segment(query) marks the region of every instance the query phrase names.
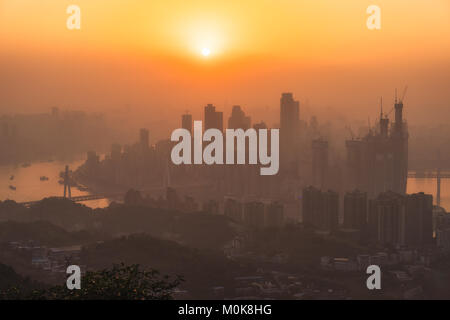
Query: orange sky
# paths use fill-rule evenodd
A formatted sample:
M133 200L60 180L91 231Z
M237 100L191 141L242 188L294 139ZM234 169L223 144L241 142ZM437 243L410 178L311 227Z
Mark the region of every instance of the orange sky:
M40 110L55 105L105 111L126 105L163 116L172 116L187 108L200 118L201 106L211 102L227 112L235 103L255 112L254 118L276 114L280 93L291 90L311 112L320 114L328 106L346 115L364 118L376 112L378 96L384 95L386 103L392 102L394 88L409 85L407 100L409 118L419 121L433 120L450 121L450 2L446 0L310 0L243 0L237 1L189 0L140 1L132 0L0 0L0 107L6 110ZM66 25L66 7L75 3L81 7L81 30L67 30ZM366 9L371 3L381 7L381 30L368 30L366 26ZM200 54L204 46L212 51L207 59Z

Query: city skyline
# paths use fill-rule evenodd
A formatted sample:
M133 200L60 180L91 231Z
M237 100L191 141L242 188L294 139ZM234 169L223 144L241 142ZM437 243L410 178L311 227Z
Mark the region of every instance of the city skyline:
M52 106L66 106L106 112L129 106L140 116L168 120L181 111L211 102L226 109L238 103L253 111L263 109L255 116L267 122L264 110L276 108L278 93L284 91L296 92L299 100L311 106L322 117L331 110L336 114L349 118L363 118L382 96L388 101L394 97L393 88L410 85L408 117L417 124L448 120L448 83L450 47L449 22L443 15L450 10L448 2L443 0L425 1L380 1L382 24L381 30L369 30L366 26L368 2L355 0L342 3L327 0L320 4L313 2L281 2L277 3L248 1L240 10L236 1L219 4L199 0L189 6L173 0L173 10L166 10L164 6L156 3L143 5L136 1L128 2L124 10L120 1L114 4L107 1L78 1L83 21L80 30L67 30L66 3L48 0L38 5L33 1L16 2L8 0L1 3L1 41L5 44L0 50L2 73L0 80L5 110L27 112ZM196 43L203 40L214 42L210 46L211 53L207 58L201 54L203 46ZM279 25L275 28L264 18L269 15ZM28 95L18 94L21 87Z
M217 317L232 315L256 318L298 308L297 300L425 300L450 299L450 89L450 2L446 0L300 0L158 1L126 0L0 0L0 300L144 300L169 315ZM282 309L276 300L291 300ZM179 300L162 304L157 300Z

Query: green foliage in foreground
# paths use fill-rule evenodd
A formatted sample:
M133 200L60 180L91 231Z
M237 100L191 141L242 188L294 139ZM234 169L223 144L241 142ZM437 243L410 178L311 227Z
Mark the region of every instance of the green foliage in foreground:
M157 270L141 270L138 264L127 266L123 264L114 265L112 269L105 269L100 271L88 272L81 278L81 289L68 290L66 284L39 290L35 290L30 293L25 293L17 288L11 288L4 292L0 293L0 299L64 300L168 300L173 299L172 294L174 290L183 280L180 276L176 276L172 281L168 275L161 275Z

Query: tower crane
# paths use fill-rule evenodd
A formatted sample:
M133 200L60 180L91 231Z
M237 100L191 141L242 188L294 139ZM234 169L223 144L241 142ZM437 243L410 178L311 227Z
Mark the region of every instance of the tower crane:
M403 101L406 95L408 87L408 85L406 85L403 92L402 96L399 100L399 103L403 103ZM397 89L395 89L395 103L397 103ZM389 116L394 109L393 107L386 116L386 117Z
M401 99L400 98L399 102L402 103L405 97L407 92L408 86L406 85L403 92Z

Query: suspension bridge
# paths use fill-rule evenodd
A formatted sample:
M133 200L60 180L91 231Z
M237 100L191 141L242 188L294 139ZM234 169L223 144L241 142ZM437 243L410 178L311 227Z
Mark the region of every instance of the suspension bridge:
M71 197L55 196L50 198L65 199L69 199L74 202L81 202L86 201L103 199L112 198L124 195L122 194L95 194L91 195L86 195ZM42 200L36 200L34 201L20 202L19 204L26 206L32 206L40 202Z
M76 196L72 196L71 187L73 184L73 180L70 175L69 166L66 166L63 176L62 176L64 184L64 191L63 196L51 196L51 198L62 199L68 199L74 202L80 202L103 199L119 198L123 199L125 192L118 193L92 194ZM211 188L210 184L201 183L197 183L189 185L176 186L170 185L170 177L168 177L167 180L163 186L157 186L145 189L145 192L159 192L166 190L169 185L175 188L184 189L182 188L187 188L191 190L199 188ZM19 204L29 207L39 203L42 200L32 200L34 201L19 202Z
M68 199L74 202L82 202L86 201L103 199L112 198L123 196L123 193L96 194L83 195L77 196L72 197L71 192L71 188L72 180L70 176L69 166L66 165L64 174L63 178L64 184L64 196L54 196L50 198L63 199ZM19 204L29 207L34 205L40 202L42 200L34 200L32 201L20 202Z

